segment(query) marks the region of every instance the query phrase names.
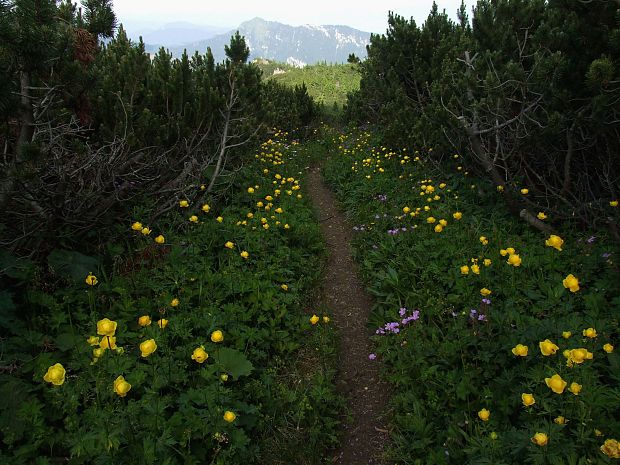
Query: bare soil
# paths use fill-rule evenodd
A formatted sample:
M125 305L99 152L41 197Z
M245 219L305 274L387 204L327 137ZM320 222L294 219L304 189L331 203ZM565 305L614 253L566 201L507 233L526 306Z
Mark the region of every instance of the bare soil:
M322 284L322 301L330 311L339 334L337 388L346 397L351 421L343 420L344 428L341 446L333 455L333 463L341 465L383 465L383 450L388 438L386 415L389 395L388 385L379 377L380 360L369 360L369 356L373 351L369 336L373 334L367 325L372 303L370 296L366 293L358 272L358 268L351 255L350 245L352 229L342 212L337 209L335 196L324 183L319 168L311 168L307 178L305 191L314 204L329 251L329 260Z

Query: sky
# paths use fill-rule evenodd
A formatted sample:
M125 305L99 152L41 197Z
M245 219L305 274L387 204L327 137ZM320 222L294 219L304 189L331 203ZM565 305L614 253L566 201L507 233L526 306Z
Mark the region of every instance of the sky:
M269 20L297 26L304 24L321 25L345 25L368 32L384 33L387 27L388 10L408 18L413 17L418 23L422 23L428 15L432 5L432 0L376 0L369 2L350 0L339 1L329 0L307 0L302 2L277 0L273 1L238 0L113 0L114 10L120 23L127 25L158 24L183 21L192 23L233 28L245 21L258 17ZM461 0L437 0L440 11L444 9L454 19ZM465 3L472 5L473 0Z

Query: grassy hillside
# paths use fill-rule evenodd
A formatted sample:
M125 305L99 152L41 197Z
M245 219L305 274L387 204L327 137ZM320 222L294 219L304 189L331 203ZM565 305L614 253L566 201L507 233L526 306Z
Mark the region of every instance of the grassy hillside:
M347 64L319 64L306 67L302 69L263 60L257 63L262 70L265 79L274 79L284 84L292 86L306 84L309 94L319 102L331 107L335 102L341 107L346 101L347 93L359 89L360 76L355 65ZM273 74L276 68L285 72L280 74Z

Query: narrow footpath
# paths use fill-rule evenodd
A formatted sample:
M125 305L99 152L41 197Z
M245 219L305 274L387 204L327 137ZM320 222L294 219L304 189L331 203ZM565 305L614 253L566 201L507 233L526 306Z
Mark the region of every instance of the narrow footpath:
M319 168L312 168L306 180L307 193L314 205L329 252L328 266L322 283L322 301L330 310L339 333L338 362L339 367L337 377L338 389L346 398L352 422L343 421L344 429L341 447L334 454L333 463L341 465L382 465L383 448L388 438L385 417L389 393L388 386L379 376L379 361L368 359L373 347L369 338L371 333L367 327L368 318L373 302L366 292L359 276L357 264L352 259L350 248L352 230L342 213L337 209L335 196L324 184Z

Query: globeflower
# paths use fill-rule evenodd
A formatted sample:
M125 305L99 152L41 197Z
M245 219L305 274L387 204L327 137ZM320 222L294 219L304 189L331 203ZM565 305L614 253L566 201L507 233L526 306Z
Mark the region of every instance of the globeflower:
M283 284L280 286L283 291L288 291L288 286L287 284Z
M443 231L443 226L441 224L437 224L434 228L434 231L437 233L439 233Z
M569 391L575 395L579 395L582 389L582 385L579 384L575 382L572 382L569 387Z
M165 240L164 236L163 235L159 235L153 240L158 244L164 244Z
M531 406L535 403L535 399L532 393L522 393L521 397L523 405L527 407Z
M409 207L406 206L402 209L403 213L407 214L411 211Z
M245 259L248 259L249 257L249 253L246 251L242 251L240 254L241 257Z
M484 236L480 236L479 240L482 245L487 245L488 243L488 239Z
M603 346L603 350L607 353L612 353L614 349L614 346L608 343L607 343Z
M540 342L539 343L539 347L541 351L542 355L547 356L554 355L559 349L559 347L548 339L545 340Z
M203 212L208 213L210 211L210 207L209 204L204 204L201 208Z
M43 378L45 381L57 386L62 385L65 381L66 371L62 364L56 363L48 368L46 373Z
M569 274L563 281L563 283L564 287L568 289L572 292L576 292L580 289L579 286L579 282L577 278L573 274Z
M513 348L512 349L512 353L516 356L524 357L528 355L528 347L524 345L520 344L518 344Z
M522 260L518 254L511 254L508 259L507 262L509 264L515 267L521 266Z
M230 241L227 241L224 246L227 248L232 250L234 247L234 243Z
M96 276L91 273L89 273L85 279L86 284L90 286L93 286L97 284L98 282Z
M212 332L210 337L212 342L217 343L219 343L223 341L224 340L224 336L222 331L220 330L216 330Z
M116 337L112 336L106 336L100 339L99 347L105 350L109 349L113 350L117 348L116 341Z
M426 221L428 224L432 224L436 222L436 219L435 218L431 216L432 217L428 217Z
M609 202L609 205L612 207L617 207L619 203L618 200L613 200Z
M95 346L99 345L99 337L94 336L90 336L87 340L87 343L91 346Z
M157 345L154 339L150 339L141 343L139 347L141 352L141 357L145 358L149 356L156 351L157 347Z
M603 453L611 458L618 459L620 458L620 446L619 442L615 439L607 439L604 443L600 448Z
M170 303L170 306L173 307L177 307L180 303L179 299L177 298L173 298Z
M522 195L527 195L529 192L530 191L526 188L522 188L520 191Z
M486 258L483 262L484 266L488 267L489 266L490 266L492 262L491 259Z
M462 275L467 275L469 272L469 267L466 265L460 267L460 271Z
M480 269L478 265L477 264L473 264L471 267L471 270L474 274L479 275L480 273Z
M547 215L543 212L538 212L537 217L539 220L543 220L547 219Z
M319 321L319 317L315 314L314 313L310 319L310 321L312 325L316 325Z
M590 328L584 329L582 333L583 335L584 336L590 338L596 338L597 336L597 332L595 328Z
M142 227L141 233L144 235L148 235L152 232L150 228L146 227L144 227L143 229Z
M562 394L567 384L567 382L562 379L559 374L555 374L550 378L545 378L545 382L548 387L554 392L558 394Z
M458 212L453 213L453 215L452 215L455 220L460 220L462 217L462 213L457 211Z
M157 321L157 325L160 329L164 329L168 324L168 322L169 320L163 318Z
M139 317L138 322L139 326L144 327L149 326L152 322L150 316L146 315L142 315L144 316Z
M179 202L179 206L182 208L187 208L189 206L189 202L186 200L182 200Z
M205 350L204 346L201 345L201 346L195 349L194 350L191 357L193 361L194 360L198 363L202 364L203 363L207 360L209 356L207 352Z
M564 416L559 416L554 419L554 423L559 425L563 425L567 423L567 421Z
M541 446L546 446L548 443L548 438L547 434L539 432L537 432L531 439L532 442L537 445L543 447Z
M226 422L230 423L234 422L236 418L236 414L234 412L230 411L225 411L223 418Z
M191 217L190 215L189 221L194 223L198 223L198 217L196 215L192 215Z
M117 377L113 384L113 388L115 393L119 396L121 397L125 397L131 388L131 384L126 381L122 375Z
M478 412L478 416L481 420L485 422L489 420L490 415L490 411L485 408L483 408Z
M143 227L141 223L139 222L134 222L131 227L132 230L137 231L141 231Z
M104 319L97 321L97 334L103 336L114 336L117 326L117 322L107 319L109 318L104 318Z
M583 348L576 349L568 350L568 354L567 358L573 363L580 364L584 362L585 360L593 358L593 354L588 351L587 349Z
M562 251L562 246L564 242L564 240L560 237L556 235L550 235L550 236L545 242L546 246L555 248L556 250L561 251Z
M216 219L217 222L222 223L223 221L223 217L219 216Z
M482 288L480 291L480 294L485 297L486 297L492 293L492 291L486 288Z
M572 335L573 334L569 331L564 331L562 334L563 338L567 339L571 337Z

